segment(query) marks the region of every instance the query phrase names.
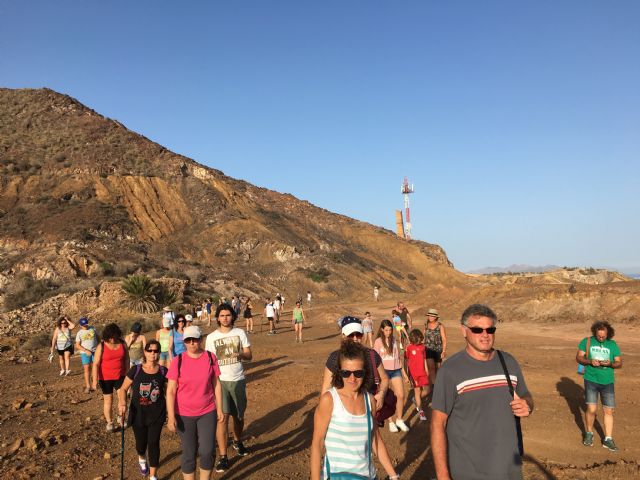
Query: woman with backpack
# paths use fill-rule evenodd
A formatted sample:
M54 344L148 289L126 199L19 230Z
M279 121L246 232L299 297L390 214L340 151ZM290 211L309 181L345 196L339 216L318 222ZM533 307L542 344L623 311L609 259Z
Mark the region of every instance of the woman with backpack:
M56 349L59 356L60 371L59 376L67 376L71 373L70 366L70 358L74 352L74 348L71 331L75 328L75 325L66 315L61 317L57 320L55 329L52 337L50 354L53 355L54 348Z
M122 386L124 393L132 386L132 393L128 419L128 423L132 428L134 433L140 471L143 476L149 474L149 480L157 480L157 472L160 456L160 439L162 428L166 419L166 409L165 392L167 369L159 365L160 343L155 340L151 340L144 346L144 356L142 364L134 365L128 372ZM119 401L119 415L124 418L127 411L126 398L124 394ZM144 455L148 455L148 460Z
M200 455L200 479L209 479L214 465L216 432L217 424L224 422L221 385L219 381L220 371L216 356L202 348L202 334L198 326L190 326L184 329L184 342L187 350L175 358L172 362L167 375L168 380L167 395L167 426L170 431L179 433L182 448L181 467L184 479L195 479L196 457Z
M103 340L96 350L93 367L93 388L96 390L98 383L103 393L103 409L106 422L106 432L113 432L114 428L112 416L113 392L115 388L120 403L126 400L126 392L121 388L129 365L129 358L127 349L122 338L122 331L114 322L105 326L102 333ZM122 417L118 420L123 428L127 426Z
M332 478L350 478L377 479L376 471L371 452L375 453L390 479L396 480L400 477L395 471L373 416L375 409L375 398L367 391L371 383L367 349L355 342L343 342L339 351L338 360L332 374L332 387L322 395L314 416L314 428L311 447L311 479L316 480ZM322 454L326 448L326 453L323 461Z

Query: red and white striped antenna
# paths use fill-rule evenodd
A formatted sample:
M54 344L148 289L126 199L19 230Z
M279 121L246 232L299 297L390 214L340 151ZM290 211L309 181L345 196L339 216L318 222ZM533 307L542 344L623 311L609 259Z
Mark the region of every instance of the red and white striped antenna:
M414 188L413 184L409 184L408 177L405 176L403 182L401 186L401 193L403 194L404 198L405 217L406 221L405 226L405 239L411 239L411 229L410 210L410 206L409 195L414 193Z

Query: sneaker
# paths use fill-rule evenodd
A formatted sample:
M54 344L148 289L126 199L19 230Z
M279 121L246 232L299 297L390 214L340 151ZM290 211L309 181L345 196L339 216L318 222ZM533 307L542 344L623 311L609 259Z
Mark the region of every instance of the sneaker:
M229 469L229 464L228 457L226 456L221 456L219 460L215 466L215 471L219 473L224 472Z
M83 393L87 394L91 392L91 389L89 387L85 387L83 390Z
M392 433L396 433L399 431L397 426L394 422L390 420L389 423L389 431Z
M272 335L275 333L273 331L269 331L268 333L267 331L267 335Z
M146 459L142 458L141 460L139 457L139 463L140 473L143 475L147 475L149 471L147 464Z
M423 410L421 410L420 409L419 414L420 421L426 421L427 419L427 418Z
M615 444L612 438L606 438L603 442L602 446L613 452L617 452L618 448Z
M68 376L71 372L71 370L66 370L65 375L66 376Z
M238 454L238 455L242 457L247 455L248 453L247 449L246 449L241 441L233 441L231 446L235 449Z
M108 422L106 425L106 431L109 433L113 433L114 431L114 426L112 422Z
M65 370L63 369L61 370L60 371L59 376L64 376L65 372Z
M588 446L593 446L593 432L585 432L583 438L583 445Z
M396 426L402 431L404 432L408 432L409 430L409 428L402 419L397 419L395 422Z

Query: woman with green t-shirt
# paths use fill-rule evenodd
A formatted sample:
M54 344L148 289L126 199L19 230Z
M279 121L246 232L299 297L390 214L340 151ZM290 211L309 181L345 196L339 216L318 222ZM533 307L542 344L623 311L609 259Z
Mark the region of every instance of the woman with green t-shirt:
M296 306L292 312L292 323L295 333L296 337L295 341L302 343L302 332L303 326L306 320L300 301L296 301Z

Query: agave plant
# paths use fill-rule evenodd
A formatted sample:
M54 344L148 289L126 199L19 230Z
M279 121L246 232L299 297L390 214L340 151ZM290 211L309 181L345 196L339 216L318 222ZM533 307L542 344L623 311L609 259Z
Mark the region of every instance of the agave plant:
M158 303L156 295L156 287L150 278L144 275L130 275L127 279L122 281L121 287L127 296L127 304L131 310L140 313L149 313L158 310Z

